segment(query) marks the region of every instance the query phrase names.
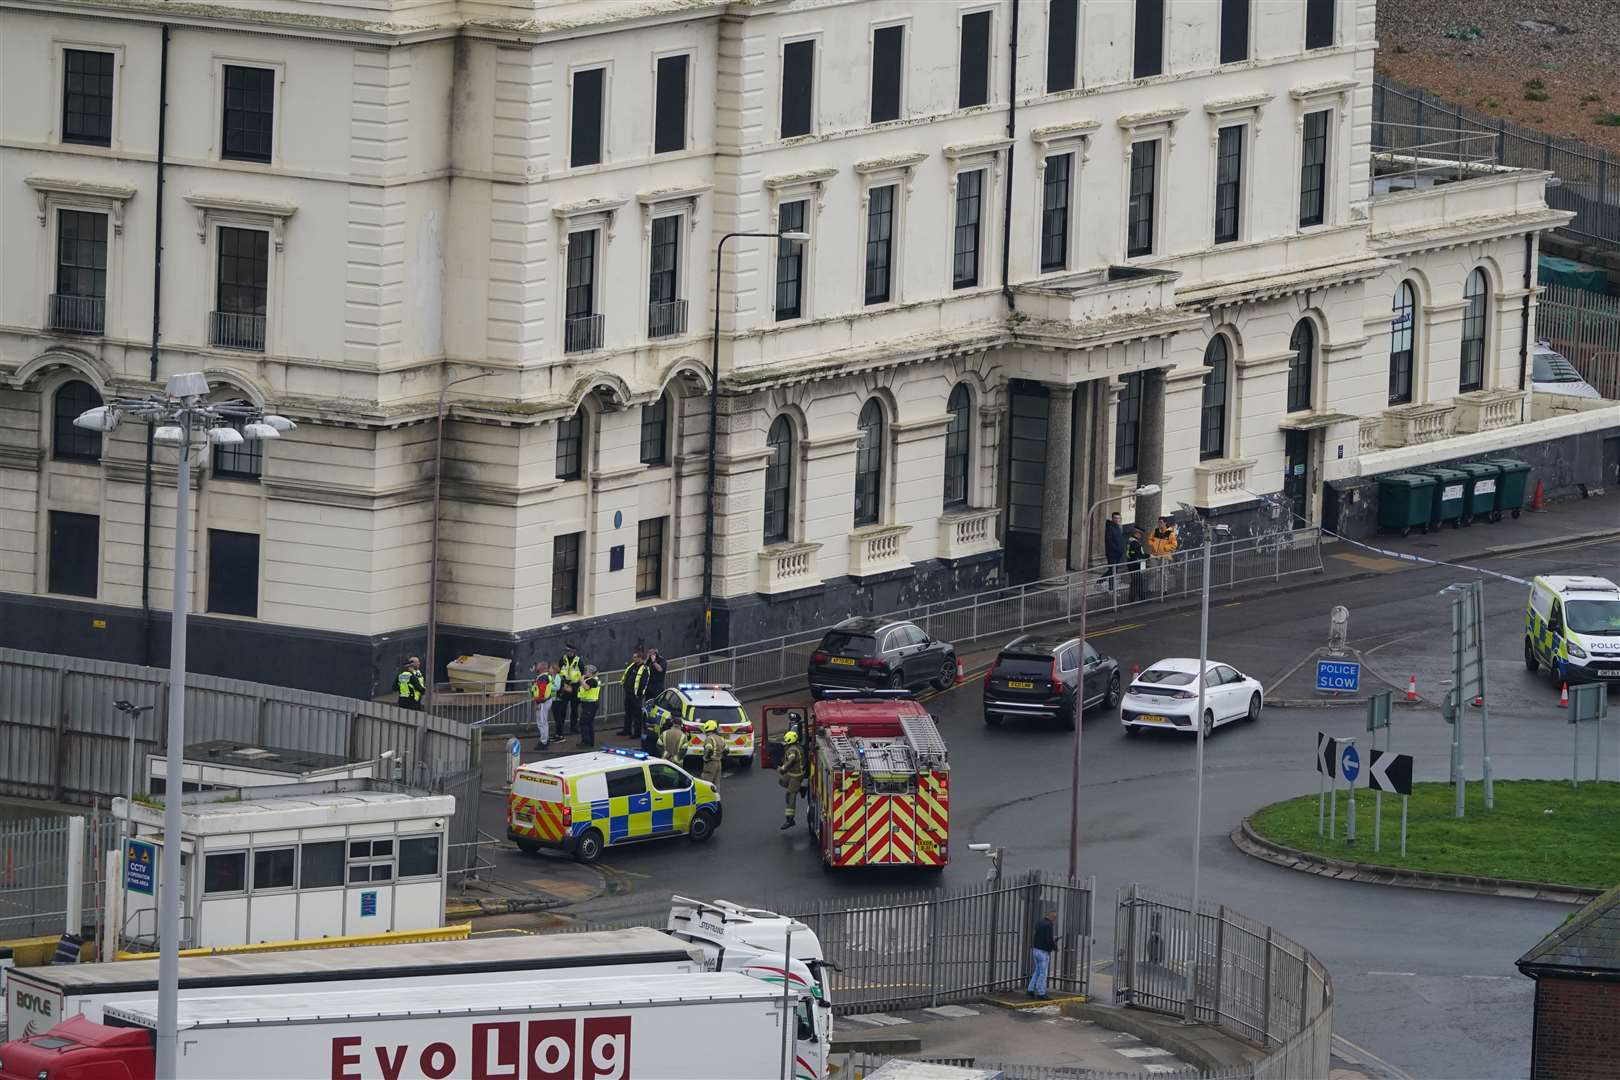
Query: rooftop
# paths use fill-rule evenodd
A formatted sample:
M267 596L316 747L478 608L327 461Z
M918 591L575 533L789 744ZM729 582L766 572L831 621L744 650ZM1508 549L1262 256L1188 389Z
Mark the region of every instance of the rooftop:
M1620 980L1620 885L1589 903L1567 922L1550 933L1515 962L1525 975L1536 978L1546 975L1582 975L1608 980Z

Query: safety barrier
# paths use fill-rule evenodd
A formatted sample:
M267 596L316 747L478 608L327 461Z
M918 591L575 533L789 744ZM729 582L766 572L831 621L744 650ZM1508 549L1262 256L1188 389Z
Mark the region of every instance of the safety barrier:
M68 905L67 880L70 818L66 816L44 816L0 822L0 941L63 932ZM86 925L93 925L99 912L103 872L103 854L117 843L119 822L104 815L86 820L82 910Z

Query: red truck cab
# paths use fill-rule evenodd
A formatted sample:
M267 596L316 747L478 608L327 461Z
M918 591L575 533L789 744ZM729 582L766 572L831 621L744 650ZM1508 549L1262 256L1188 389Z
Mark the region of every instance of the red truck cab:
M81 1015L75 1015L47 1032L0 1045L0 1080L154 1080L155 1057L151 1031L137 1027L113 1027L95 1023Z

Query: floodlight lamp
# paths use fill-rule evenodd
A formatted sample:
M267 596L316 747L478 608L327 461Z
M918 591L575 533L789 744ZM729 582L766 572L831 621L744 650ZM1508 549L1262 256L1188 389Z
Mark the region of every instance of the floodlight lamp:
M243 434L228 426L220 426L208 429L207 434L209 442L215 445L235 445L240 444L244 441Z
M73 420L74 426L93 431L102 432L112 431L120 419L116 411L106 406L97 406L82 413Z
M811 239L810 234L805 231L787 231L777 234L779 239L800 242L806 242Z
M180 444L184 439L184 432L181 426L175 425L163 425L156 428L153 434L154 442L169 444Z
M276 439L280 437L279 431L273 426L264 421L246 423L242 429L242 434L250 439L263 440Z
M262 421L279 432L283 432L297 429L296 423L285 417L275 414L264 414Z
M173 374L166 383L165 392L172 398L200 398L208 395L209 387L206 376L198 371Z
M1138 497L1146 497L1159 494L1161 490L1160 485L1156 484L1148 484L1139 487L1132 492L1132 495Z

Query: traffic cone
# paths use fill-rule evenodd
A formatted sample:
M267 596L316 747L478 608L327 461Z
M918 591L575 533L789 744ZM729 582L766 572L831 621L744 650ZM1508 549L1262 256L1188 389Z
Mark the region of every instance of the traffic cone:
M1406 697L1406 700L1410 702L1418 700L1417 687L1415 674L1409 675L1409 684Z
M1529 510L1533 512L1540 512L1544 510L1544 492L1543 481L1538 479L1535 486L1529 506Z
M1482 696L1476 696L1472 703L1474 707L1483 707L1483 700Z
M1562 686L1559 704L1559 708L1567 708L1569 703L1568 684L1566 680Z
M959 657L956 662L956 672L955 683L959 685L965 682L965 673L963 663Z
M1141 671L1139 663L1133 663L1131 676L1133 681L1140 675Z

